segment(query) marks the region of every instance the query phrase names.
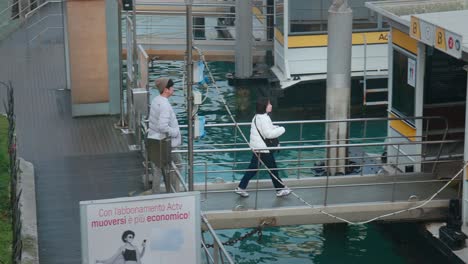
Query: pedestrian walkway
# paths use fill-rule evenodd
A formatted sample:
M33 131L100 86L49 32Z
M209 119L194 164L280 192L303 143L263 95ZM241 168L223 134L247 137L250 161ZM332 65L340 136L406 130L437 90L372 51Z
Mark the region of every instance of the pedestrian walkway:
M79 201L127 196L129 192L142 188L140 181L143 171L141 158L137 152L129 152L127 138L112 126L118 121L118 116L106 116L79 118L71 118L71 110L70 91L66 89L65 51L63 39L63 20L58 14L62 13L61 4L53 4L45 7L25 24L15 33L0 43L0 81L11 81L14 87L17 124L16 130L17 134L19 155L34 164L35 168L40 262L50 264L81 264L79 209ZM0 91L0 99L5 98L5 91Z

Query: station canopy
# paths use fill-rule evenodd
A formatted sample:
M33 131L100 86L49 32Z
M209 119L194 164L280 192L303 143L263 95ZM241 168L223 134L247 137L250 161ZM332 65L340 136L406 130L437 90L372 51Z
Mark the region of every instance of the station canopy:
M407 26L413 30L417 26L418 34L414 34L410 29L410 35L415 38L427 44L443 50L444 48L449 55L459 58L465 53L463 57L466 58L468 51L468 0L438 0L416 1L408 1L400 0L398 1L389 1L367 2L366 7L382 15L388 19ZM438 46L437 40L441 43ZM454 51L458 49L458 53Z

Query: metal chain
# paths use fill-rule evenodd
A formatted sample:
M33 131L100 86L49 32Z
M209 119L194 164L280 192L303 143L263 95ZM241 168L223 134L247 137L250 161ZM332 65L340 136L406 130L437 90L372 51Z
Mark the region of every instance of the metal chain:
M257 241L259 241L262 239L263 235L263 230L264 226L268 224L268 222L264 222L259 226L257 227L243 235L237 238L233 238L227 241L222 243L222 245L227 246L231 246L237 243L238 242L246 239L253 236L255 234L259 235L258 236ZM214 246L214 244L205 244L206 248L213 248Z

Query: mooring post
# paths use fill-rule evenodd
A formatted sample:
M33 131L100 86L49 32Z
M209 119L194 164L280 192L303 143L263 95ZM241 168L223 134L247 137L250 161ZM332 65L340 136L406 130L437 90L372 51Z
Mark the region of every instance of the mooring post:
M335 0L328 11L328 41L327 76L326 119L331 120L335 120L348 119L350 115L351 67L352 31L352 11L348 4L348 0ZM330 175L345 174L345 169L347 158L347 148L327 148L327 157L328 169ZM348 136L349 124L346 122L327 123L326 136L329 144L346 144Z
M240 78L248 78L252 76L253 67L252 48L252 42L253 44L252 36L253 32L252 13L252 0L243 0L241 1L236 1L235 20L236 29L236 33L235 58L235 77Z

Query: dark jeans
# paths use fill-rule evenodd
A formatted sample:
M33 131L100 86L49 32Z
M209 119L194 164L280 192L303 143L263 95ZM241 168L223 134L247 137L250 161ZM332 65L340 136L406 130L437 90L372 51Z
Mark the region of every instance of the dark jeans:
M273 154L269 153L257 153L260 157L263 162L271 171L275 175L276 179L267 171L272 180L274 187L278 189L284 188L284 185L279 177L278 170L276 170L277 166ZM257 155L253 154L251 160L249 167L248 166L249 171L246 171L239 185L240 188L245 189L252 178L256 175L259 163L261 166L261 164L258 160Z

